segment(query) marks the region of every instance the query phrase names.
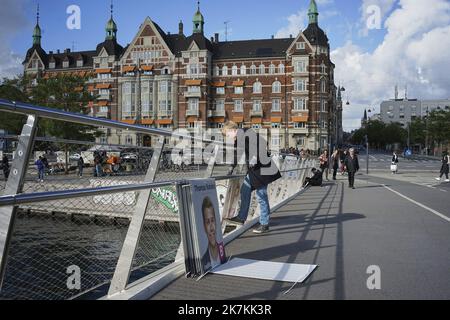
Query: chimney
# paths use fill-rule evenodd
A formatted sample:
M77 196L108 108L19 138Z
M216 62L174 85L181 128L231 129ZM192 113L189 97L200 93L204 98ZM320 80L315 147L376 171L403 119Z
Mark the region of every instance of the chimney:
M273 36L272 34L271 39L274 39L274 35Z
M53 53L53 51L49 51L49 54L52 55Z
M70 48L68 48L64 50L64 53L70 53L71 52Z
M180 36L184 34L183 27L183 23L180 19L179 26L179 34Z
M213 44L214 42L214 37L211 37L210 40Z
M293 37L291 33L289 37L292 38Z
M219 33L215 33L214 36L215 42L218 43L219 41Z
M171 34L171 32L168 32L168 36L172 35Z
M60 54L60 50L58 48L57 50L57 54Z

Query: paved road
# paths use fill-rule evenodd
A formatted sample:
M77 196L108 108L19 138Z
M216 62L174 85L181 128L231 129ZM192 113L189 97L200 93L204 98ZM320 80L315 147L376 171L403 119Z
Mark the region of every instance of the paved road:
M157 299L358 299L450 299L450 207L448 193L437 191L427 187L403 181L359 175L356 184L357 190L349 189L341 176L338 182L329 182L327 186L320 188L311 188L276 212L271 219L271 233L259 236L248 232L227 246L226 251L233 256L252 259L293 263L319 264L319 267L305 283L297 285L289 294L282 294L292 286L287 283L247 279L215 275L209 275L197 282L191 279L180 278L152 298ZM377 265L381 271L381 290L368 290L367 285L367 267Z
M398 166L399 172L418 171L439 171L441 166L440 161L435 159L429 158L429 159L421 157L417 158L414 158L410 160L400 157ZM369 156L369 169L376 170L384 170L389 171L392 158L392 154L371 153ZM360 164L362 168L366 169L366 154L362 153L359 157L360 157Z

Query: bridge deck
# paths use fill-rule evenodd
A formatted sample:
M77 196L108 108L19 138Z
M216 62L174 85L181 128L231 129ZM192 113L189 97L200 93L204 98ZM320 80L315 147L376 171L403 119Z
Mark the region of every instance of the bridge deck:
M198 282L181 277L151 298L154 299L222 300L233 299L450 299L450 279L448 275L450 263L450 241L449 222L398 196L382 186L357 180L357 190L350 190L342 179L336 183L331 182L321 188L311 188L274 213L271 219L271 230L269 234L255 235L250 231L228 245L226 249L228 254L237 257L268 261L307 264L318 264L319 268L303 284L299 284L288 294L283 293L292 286L286 283L217 275L208 275ZM367 268L372 265L380 266L381 273L381 290L368 290L367 285ZM406 190L405 182L389 180L381 181L396 190ZM414 186L422 194L430 190L419 186ZM446 201L443 193L436 195Z

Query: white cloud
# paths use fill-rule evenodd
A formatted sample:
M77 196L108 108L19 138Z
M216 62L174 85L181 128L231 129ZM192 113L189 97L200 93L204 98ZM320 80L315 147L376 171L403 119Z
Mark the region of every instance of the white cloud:
M288 25L280 29L275 35L276 38L288 38L291 34L294 38L295 37L299 34L301 30L304 30L306 23L307 15L307 11L301 10L298 13L290 15L287 19L288 23Z
M0 10L0 79L7 77L11 77L15 76L23 71L21 63L24 57L14 53L11 49L11 41L16 34L24 28L29 26L24 13L26 4L30 1L24 0L2 0L2 10Z
M334 3L334 0L316 0L317 5L322 6L328 5Z
M375 107L379 112L379 106L382 100L393 98L396 83L401 88L408 84L408 98L450 98L450 64L447 56L450 51L450 3L445 0L430 0L426 1L406 0L400 0L399 7L392 12L385 22L387 32L383 41L373 52L367 52L349 41L343 46L332 51L332 60L336 65L336 83L345 86L346 90L344 97L350 100L351 105L345 108L344 117L344 126L345 130L354 129L363 114L364 108Z

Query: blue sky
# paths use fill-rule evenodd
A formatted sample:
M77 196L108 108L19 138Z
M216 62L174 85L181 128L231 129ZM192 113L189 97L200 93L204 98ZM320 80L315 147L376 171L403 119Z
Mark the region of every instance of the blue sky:
M428 99L450 99L450 63L448 57L450 50L450 0L316 0L319 8L319 23L330 39L331 57L336 66L335 81L337 85L342 85L347 89L343 97L351 103L344 109L344 129L351 130L358 128L365 108L379 110L380 103L384 100L393 98L395 85L399 86L401 96L404 88L408 85L409 98ZM308 24L307 11L310 0L228 0L224 1L203 0L200 6L206 21L204 34L209 38L216 32L220 33L220 38L224 40L224 21L229 21L229 40L258 39L262 38L295 36ZM105 25L109 17L110 0L39 0L41 10L42 46L46 51L76 47L75 51L92 50L105 38ZM167 32L177 32L180 18L184 23L185 34L189 35L192 31L192 18L197 9L197 2L193 0L114 0L114 17L118 27L118 41L124 46L132 40L147 15ZM26 52L32 43L32 32L35 22L37 0L1 0L0 27L0 77L11 77L23 71L21 63ZM70 5L78 5L81 10L81 30L70 30L65 26L69 15L65 12ZM365 9L374 7L380 11L379 28L369 30L365 25L370 18Z
M201 9L206 21L205 28L207 36L211 36L218 31L224 39L224 22L229 21L230 32L229 36L230 40L269 38L279 30L287 25L287 16L308 10L309 0L280 0L276 1L240 0L214 1L210 0L204 1L201 2ZM57 0L40 0L41 21L40 25L43 30L42 46L47 50L70 48L74 45L76 50L91 50L104 39L104 26L109 17L109 0ZM133 0L114 0L114 16L119 29L118 36L119 42L124 45L131 41L146 16L158 23L165 31L177 32L179 19L184 21L186 35L192 31L192 17L196 10L197 2L190 0L151 1ZM349 30L360 17L361 0L349 1L326 1L324 5L319 4L320 16L320 24L329 35L332 47L341 46L350 38L367 49L373 48L378 42L377 38L383 38L384 30L377 31L369 38L358 37L357 30L353 27L353 34ZM35 23L36 7L37 1L28 1L26 8L27 25L17 34L12 43L12 50L18 53L25 52L30 47L32 30ZM81 30L69 30L66 26L66 21L69 15L65 10L72 4L78 5L81 10ZM304 23L308 22L305 15Z

